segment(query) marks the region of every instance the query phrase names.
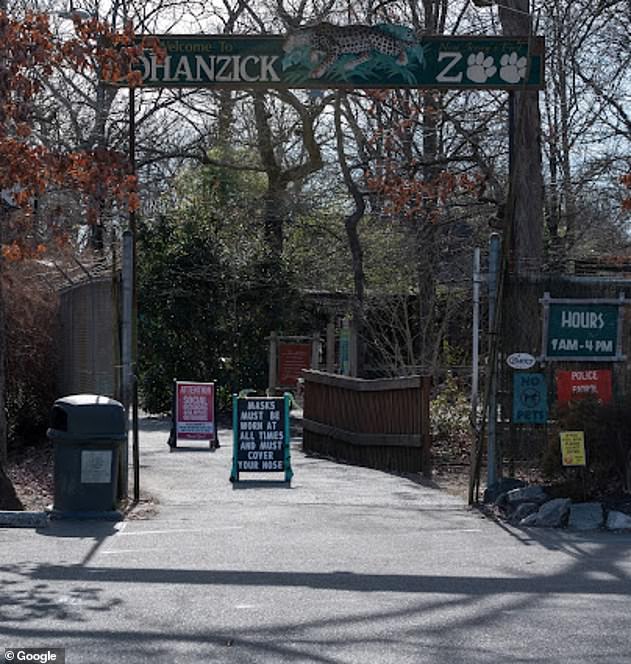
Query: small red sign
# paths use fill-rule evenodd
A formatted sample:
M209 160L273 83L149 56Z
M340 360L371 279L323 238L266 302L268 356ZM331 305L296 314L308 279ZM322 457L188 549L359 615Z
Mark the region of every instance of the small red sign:
M181 382L177 381L176 386L177 405L176 420L176 434L178 439L199 440L215 440L214 414L214 383L203 383Z
M560 405L565 405L571 402L590 397L598 399L602 403L609 403L612 399L612 371L608 369L593 370L556 371L557 400Z
M311 364L311 344L289 343L281 343L279 346L279 385L287 387L295 387L303 369L309 369Z

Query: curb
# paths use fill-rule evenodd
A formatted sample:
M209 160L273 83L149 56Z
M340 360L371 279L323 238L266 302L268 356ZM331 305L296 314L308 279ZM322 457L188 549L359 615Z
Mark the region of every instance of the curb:
M0 527L20 527L33 528L44 527L49 525L48 515L44 512L26 511L0 511Z
M61 510L53 509L48 512L49 519L54 520L71 520L80 521L95 520L116 522L124 520L124 514L120 511L116 510L98 511Z

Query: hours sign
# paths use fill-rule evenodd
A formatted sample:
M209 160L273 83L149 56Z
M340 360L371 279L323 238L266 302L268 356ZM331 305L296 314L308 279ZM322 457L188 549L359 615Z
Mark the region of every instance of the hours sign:
M551 299L548 294L541 300L544 306L543 359L547 360L584 361L618 361L624 359L621 348L622 306L624 299L615 300Z

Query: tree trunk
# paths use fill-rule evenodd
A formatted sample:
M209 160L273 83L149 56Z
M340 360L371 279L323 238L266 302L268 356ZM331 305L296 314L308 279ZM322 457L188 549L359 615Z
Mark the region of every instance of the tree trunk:
M341 117L341 109L342 93L338 93L336 97L334 118L335 122L337 155L345 184L354 201L354 210L344 218L344 223L351 255L354 284L353 319L356 336L360 338L364 322L365 277L363 251L358 226L364 215L366 207L364 196L352 176L345 153ZM362 363L363 352L358 349L357 356L360 366ZM361 375L363 367L355 365L355 375Z
M17 510L24 509L17 497L13 486L5 471L7 460L7 440L8 428L6 406L6 318L4 283L4 258L2 251L4 232L4 228L7 221L4 205L0 200L0 509Z
M0 467L5 467L7 460L7 436L8 430L6 408L6 314L4 280L4 258L3 251L4 229L7 222L7 216L4 204L0 199Z
M353 211L344 218L344 223L351 254L357 314L363 310L365 287L365 277L363 261L363 250L358 230L358 226L365 213L366 205L363 195L353 178L348 163L344 147L344 139L341 120L341 109L342 93L337 93L335 107L335 121L337 154L344 181L348 191L351 195L355 206Z
M5 471L7 459L7 430L6 397L6 320L4 290L4 257L2 251L4 232L4 228L7 222L6 213L4 203L0 198L0 509L22 509L11 482L7 476ZM0 13L7 13L7 0L0 0Z
M517 273L537 272L541 269L543 246L543 180L541 164L541 125L537 91L514 91L514 129L512 140L511 204L512 212L512 245L514 266ZM532 29L528 0L506 0L499 7L499 14L504 34L511 36L528 36Z

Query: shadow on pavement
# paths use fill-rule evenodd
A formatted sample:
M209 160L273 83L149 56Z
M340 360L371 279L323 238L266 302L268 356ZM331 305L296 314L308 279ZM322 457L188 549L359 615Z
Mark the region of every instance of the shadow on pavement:
M96 640L116 662L116 655L125 655L125 661L145 662L157 657L162 661L174 661L173 652L188 653L188 661L235 661L245 663L305 661L332 664L349 660L350 653L366 653L366 647L383 656L396 652L397 659L355 659L351 661L430 661L436 664L465 664L507 661L505 651L491 639L471 639L471 629L492 628L512 615L533 616L550 601L551 594L576 597L580 603L582 594L607 596L607 602L624 602L631 591L631 576L619 565L627 559L628 543L612 540L596 543L585 537L585 542L571 542L572 555L567 564L551 573L531 572L502 578L480 575L384 574L337 571L326 573L256 570L217 570L64 566L58 565L0 566L0 573L7 575L1 590L12 590L11 605L0 605L0 618L9 618L12 624L4 623L3 634L17 638L62 639L64 644L80 648L87 636L92 649ZM118 611L119 598L106 598L119 584L149 584L164 588L171 584L186 586L207 586L209 594L214 586L293 588L370 593L389 592L405 595L384 606L374 607L368 597L349 612L307 617L294 616L272 623L213 628L196 621L195 628L173 625L172 629L152 629L143 625L91 626L88 633L82 624L87 618L85 611ZM622 641L608 645L577 633L574 644L560 643L560 650L546 642L529 645L539 648L538 664L556 664L561 661L624 663L628 655ZM63 597L53 596L50 590L58 580L72 584ZM622 630L627 614L620 608L615 618L615 630ZM34 621L38 618L63 619L62 625ZM15 586L29 588L16 596ZM535 661L531 656L510 661ZM142 585L133 591L143 593ZM74 600L81 606L73 610Z
M277 572L265 570L215 570L148 568L111 568L78 566L68 567L52 565L39 565L31 573L31 579L45 581L68 580L114 583L184 584L188 585L302 587L340 591L449 594L488 596L511 593L538 594L560 593L601 595L631 593L631 576L597 559L593 565L578 561L569 568L573 571L550 575L528 574L517 577L456 576L405 574L371 574L336 571L329 573L303 572ZM606 572L610 578L593 578L593 571Z
M48 527L35 529L38 534L47 537L60 538L93 539L94 541L90 549L83 559L81 563L83 565L87 564L93 557L104 542L111 536L117 533L118 526L118 522L93 520L51 520Z
M198 452L202 452L207 453L216 451L216 447L210 447L208 443L200 443L200 446L182 446L179 442L176 448L171 447L170 452L176 454L181 453Z
M233 482L233 490L265 489L277 488L293 489L290 483L280 480L240 480L237 482Z

